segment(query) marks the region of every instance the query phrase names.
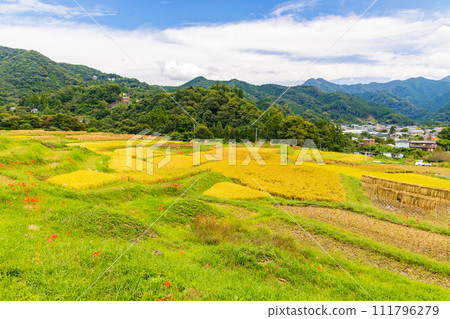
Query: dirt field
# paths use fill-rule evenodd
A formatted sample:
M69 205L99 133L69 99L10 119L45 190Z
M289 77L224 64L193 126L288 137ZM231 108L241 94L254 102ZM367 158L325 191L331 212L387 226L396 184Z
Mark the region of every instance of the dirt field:
M450 250L450 238L444 235L434 234L429 232L403 226L379 220L349 211L326 208L310 207L284 207L287 211L300 216L315 219L369 238L376 241L387 245L391 245L417 253L422 254L440 261L449 262Z

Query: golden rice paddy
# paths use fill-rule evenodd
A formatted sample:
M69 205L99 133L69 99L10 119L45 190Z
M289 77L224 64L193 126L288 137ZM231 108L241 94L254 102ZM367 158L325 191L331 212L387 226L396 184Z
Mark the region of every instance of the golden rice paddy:
M268 197L267 193L253 189L240 185L232 183L225 182L221 182L216 184L209 189L203 193L205 195L234 200L257 199Z
M116 182L120 180L120 176L116 174L111 174L85 170L77 171L72 173L55 176L49 179L48 182L52 183L52 184L61 186L65 188L79 190L86 190L96 188Z

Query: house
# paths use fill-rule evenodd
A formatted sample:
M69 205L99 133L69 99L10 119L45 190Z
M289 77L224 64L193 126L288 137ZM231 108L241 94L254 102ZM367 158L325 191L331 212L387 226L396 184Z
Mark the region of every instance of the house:
M38 109L37 108L33 108L33 110L32 108L30 112L35 114L38 113Z
M93 75L92 78L93 80L97 80L99 78L95 75Z
M130 96L128 94L124 93L123 92L121 99L121 103L128 105L131 104Z
M398 148L409 148L410 146L410 142L407 140L396 140L395 143L395 147Z
M436 141L427 141L423 140L425 141L411 141L410 144L410 148L419 149L426 151L434 151L436 148Z
M419 129L410 129L409 131L410 135L416 136L418 135L422 135L422 136L426 133L423 130Z

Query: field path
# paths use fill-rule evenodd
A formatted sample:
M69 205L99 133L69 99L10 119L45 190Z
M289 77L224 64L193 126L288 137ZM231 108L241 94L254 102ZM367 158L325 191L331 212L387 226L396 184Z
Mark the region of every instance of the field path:
M311 232L316 240L318 240L325 249L334 257L356 261L362 265L370 266L391 271L398 274L405 276L413 280L436 284L446 288L450 288L450 277L440 274L433 273L424 267L414 265L396 260L353 244L343 242L321 234ZM296 225L280 220L276 220L260 221L258 212L241 207L222 204L216 204L217 207L227 210L240 220L250 222L246 225L251 225L256 228L268 228L273 234L286 235L291 236L297 243L301 243L301 247L305 248L309 246L317 248L316 242L311 241L310 237Z
M379 220L360 214L349 211L336 209L313 207L290 207L283 207L289 212L304 217L318 220L349 231L387 245L391 245L430 257L443 262L449 262L450 252L450 239L448 236L437 234L384 221Z

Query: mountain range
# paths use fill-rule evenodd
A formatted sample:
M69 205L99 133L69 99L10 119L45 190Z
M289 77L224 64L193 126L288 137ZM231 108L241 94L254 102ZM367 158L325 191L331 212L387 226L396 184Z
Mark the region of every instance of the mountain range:
M267 109L276 100L275 106L286 114L295 114L311 120L319 120L324 119L340 123L355 123L369 121L404 124L410 124L414 121L426 121L430 120L449 121L450 105L450 76L438 81L422 78L416 78L403 81L349 85L340 85L320 79L310 79L302 85L295 86L286 91L287 87L275 84L255 85L235 79L228 81L216 81L198 77L178 87L165 87L170 93L185 87L196 86L207 88L219 82L241 89L247 99L253 102L261 109ZM86 66L55 62L35 51L8 48L0 46L0 103L19 103L32 94L53 93L68 86L93 86L111 82L118 84L123 91L136 98L145 96L159 90L158 86L151 85L115 74L105 73Z
M450 103L450 76L437 81L428 79L421 77L413 78L402 81L398 80L385 83L377 83L345 85L336 84L322 79L310 79L303 84L306 85L316 87L325 92L344 92L360 96L368 100L385 104L395 110L399 113L415 120L422 120L430 118L443 107Z

